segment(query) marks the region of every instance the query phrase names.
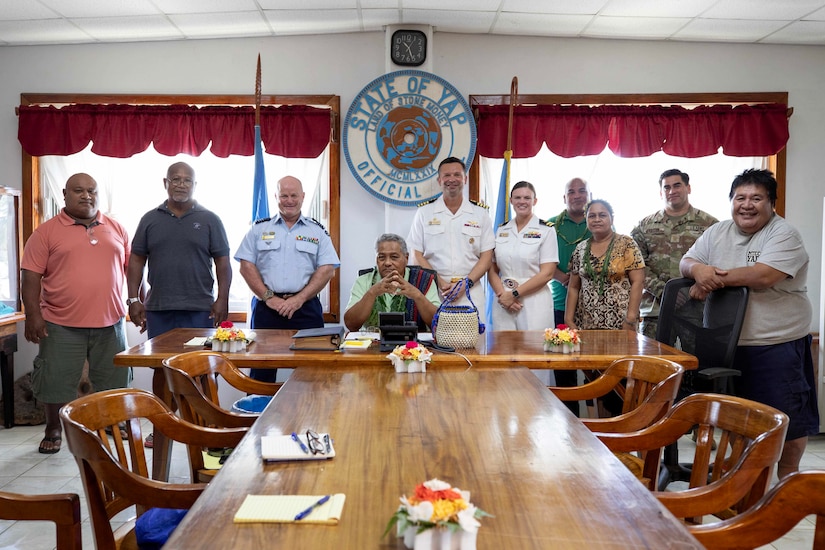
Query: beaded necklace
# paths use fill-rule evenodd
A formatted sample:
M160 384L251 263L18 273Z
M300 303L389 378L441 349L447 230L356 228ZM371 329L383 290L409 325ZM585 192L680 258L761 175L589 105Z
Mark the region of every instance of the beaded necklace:
M577 237L573 240L568 240L564 234L559 230L557 231L557 235L564 241L569 245L574 246L585 239L588 231L586 224L585 223L585 228L581 235ZM564 221L566 217L566 209L557 216L556 221L556 225L560 228Z
M598 284L598 292L599 296L603 296L605 283L609 270L609 263L615 239L615 232L614 232L604 256L604 260L600 270L596 271L593 266L591 260L591 245L592 239L588 240L585 248L583 269L585 274L594 284Z

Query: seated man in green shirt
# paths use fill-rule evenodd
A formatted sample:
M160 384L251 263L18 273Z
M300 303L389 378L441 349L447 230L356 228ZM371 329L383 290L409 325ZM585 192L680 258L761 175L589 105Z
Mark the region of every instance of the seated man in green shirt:
M354 283L344 317L344 323L349 330L356 331L363 328L379 326L378 312L405 312L405 321L413 321L417 323L419 331L427 332L440 303L435 277L435 272L416 266L407 267L409 255L405 240L397 234L386 233L380 236L376 242L376 267L361 273Z

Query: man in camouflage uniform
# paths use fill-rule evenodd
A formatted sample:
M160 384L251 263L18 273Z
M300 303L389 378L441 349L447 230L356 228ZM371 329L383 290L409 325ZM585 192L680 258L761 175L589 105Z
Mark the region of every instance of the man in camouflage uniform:
M660 195L665 204L664 209L642 219L630 233L639 247L646 265L644 291L641 306L642 325L639 330L645 335L655 339L661 298L666 282L671 279L680 277L679 263L682 257L704 231L719 220L709 214L690 205L688 197L691 191L688 174L676 169L671 169L662 173L659 179Z

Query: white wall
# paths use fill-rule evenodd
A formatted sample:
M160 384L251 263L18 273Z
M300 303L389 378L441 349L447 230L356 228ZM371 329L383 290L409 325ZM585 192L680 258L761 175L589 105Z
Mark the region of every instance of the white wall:
M465 94L508 94L512 76L519 76L519 93L643 93L788 91L790 105L794 108L788 152L786 216L801 231L810 255L809 294L817 313L820 298L821 204L825 189L819 163L825 139L825 103L820 92L825 88L825 47L558 39L433 33L433 71ZM2 47L0 53L0 164L5 170L0 185L19 187L21 178L20 153L14 109L22 92L155 93L219 93L248 94L253 92L256 56L261 52L264 94L338 94L344 114L362 87L385 72L385 40L382 32L337 35L103 45ZM361 188L342 161L341 232L342 308L358 268L372 264L374 238L386 229L406 235L413 210L393 208L387 217L384 205ZM16 368L19 374L29 369L35 348L21 339ZM720 174L718 184L725 195L734 174ZM548 173L545 181L561 194L563 184ZM814 319L811 330L817 330L819 319Z

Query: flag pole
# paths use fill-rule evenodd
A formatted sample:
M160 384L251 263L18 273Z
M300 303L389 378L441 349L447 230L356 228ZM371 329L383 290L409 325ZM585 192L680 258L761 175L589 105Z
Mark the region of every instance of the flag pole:
M260 122L261 100L261 57L259 52L257 59L255 87L255 95L254 158L255 156L251 222L255 222L257 220L269 217L269 212L267 191L263 157Z
M503 154L504 159L496 205L494 225L496 232L498 227L509 221L510 217L509 187L510 175L510 169L512 154L512 136L513 130L514 108L518 98L518 80L515 75L511 80L510 100L508 120L507 141L506 149ZM487 283L486 310L486 319L487 325L491 330L493 326L493 310L495 294L488 281Z

